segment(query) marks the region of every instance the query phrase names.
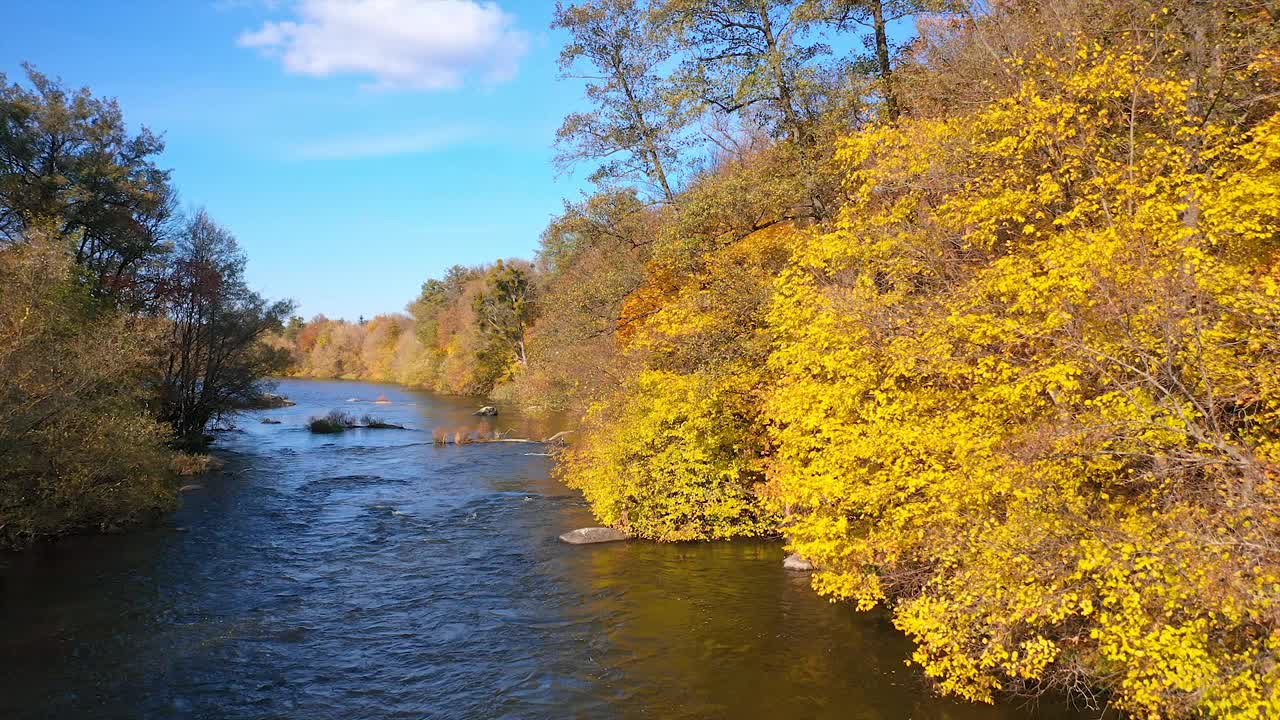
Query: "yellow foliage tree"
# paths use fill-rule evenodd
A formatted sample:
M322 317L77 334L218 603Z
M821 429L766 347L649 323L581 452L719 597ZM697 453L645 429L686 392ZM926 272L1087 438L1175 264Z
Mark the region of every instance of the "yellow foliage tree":
M784 225L774 225L698 255L698 271L674 286L660 266L651 266L652 283L640 297L652 305L626 333L630 355L640 357L644 368L590 411L580 441L558 466L567 484L582 489L598 517L642 537L666 541L700 540L777 534L777 515L757 497L767 451L761 406L769 382L764 361L771 347L766 318L772 281L787 259L794 232Z
M1164 50L1158 41L1127 33L1104 47L1085 36L1008 64L1017 92L975 110L856 133L839 150L851 196L833 232L815 232L781 277L771 317L780 341L769 365L778 375L768 406L776 446L768 490L774 504L792 509L786 528L792 547L817 563L816 589L867 608L888 600L898 626L919 642L914 658L949 693L985 702L1008 690L1101 687L1115 692L1121 707L1143 716L1273 717L1280 712L1280 352L1280 115L1242 124L1214 116L1203 90L1154 61Z
M669 541L717 539L773 533L776 523L755 501L754 485L762 478L758 459L742 441L749 436L741 413L734 413L738 398L710 377L646 370L628 383L616 405L597 404L589 417L586 441L575 446L560 467L563 477L570 486L581 488L599 519L641 537Z
M156 324L95 304L68 249L70 241L52 228L38 226L13 245L0 246L0 284L6 295L0 306L0 498L0 549L25 546L33 541L75 530L104 530L150 518L173 506L176 494L169 467L172 457L164 448L166 432L145 409L151 357L159 331Z

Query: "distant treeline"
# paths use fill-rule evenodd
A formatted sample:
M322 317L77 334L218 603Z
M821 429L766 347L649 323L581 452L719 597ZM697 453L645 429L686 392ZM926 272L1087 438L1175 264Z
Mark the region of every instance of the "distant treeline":
M205 444L208 426L256 399L262 391L261 378L282 371L288 357L261 342L268 333L277 332L293 306L263 299L243 283L244 258L233 236L202 211L181 213L168 172L155 165L164 143L147 129L131 135L117 103L74 90L29 68L25 85L0 76L0 533L0 549L75 529L111 529L148 516L173 505L175 450L197 450Z
M452 392L507 392L529 403L580 410L583 423L558 469L605 521L646 539L681 540L779 534L816 566L815 589L866 609L883 603L918 645L914 659L944 692L979 701L1052 690L1152 717L1262 718L1280 716L1280 7L1270 1L1026 0L973 5L845 0L743 3L724 0L590 0L558 7L555 24L571 37L561 56L567 76L587 77L590 110L567 117L558 137L563 161L594 163L599 192L570 204L546 232L535 261L459 271L429 284L408 315L349 325L319 320L293 326L287 338L301 373L392 378ZM914 20L915 38L891 45L887 25Z
M409 309L410 315L392 314L352 322L317 316L309 321L291 317L281 334L272 337L269 343L289 353L291 374L302 377L362 379L395 382L451 394L482 396L492 394L496 386L513 380L527 361L526 337L535 318L534 281L538 274L528 262L498 262L491 267L469 268L454 266L443 279L428 281Z

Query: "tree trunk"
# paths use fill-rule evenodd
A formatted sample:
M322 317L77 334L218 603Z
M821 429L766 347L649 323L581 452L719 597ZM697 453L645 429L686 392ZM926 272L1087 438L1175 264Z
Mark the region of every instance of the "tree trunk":
M768 12L768 3L760 3L759 15L769 57L770 67L774 75L778 93L778 103L791 138L802 145L808 145L808 136L796 110L792 90L781 61L781 49L778 45L778 40L774 34Z
M619 51L615 47L614 56L614 69L629 104L648 157L653 168L654 178L662 189L666 202L672 204L675 200L675 195L669 183L662 160L653 137L653 130L648 124L644 116L643 109L635 96L626 73L625 67Z
M887 117L892 122L897 120L899 111L895 89L894 90L886 25L882 0L869 0L871 9L875 36L876 56L879 75L882 82Z

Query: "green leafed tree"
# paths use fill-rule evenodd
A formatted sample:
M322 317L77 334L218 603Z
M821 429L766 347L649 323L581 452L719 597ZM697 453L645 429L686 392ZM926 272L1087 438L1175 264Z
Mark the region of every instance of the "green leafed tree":
M246 286L244 279L245 259L233 235L200 210L186 224L177 244L172 268L161 297L168 330L160 383L161 418L170 424L180 441L196 445L210 422L251 402L262 392L261 378L283 371L288 354L268 347L262 342L268 332L279 332L293 307L288 301L270 302Z
M667 210L647 204L632 190L598 193L579 203L566 204L564 213L553 221L543 234L538 259L538 318L528 338L529 361L518 379L520 396L531 404L546 407L583 409L607 390L617 386L621 361L619 336L634 319L624 318L623 309L628 298L643 286L659 219Z
M499 261L487 273L483 290L474 298L473 305L476 320L482 334L489 339L501 356L508 356L522 366L527 363L526 332L536 317L537 308L533 300L533 286L530 269L526 263Z
M891 121L896 120L900 112L900 103L894 85L892 48L888 36L888 24L920 13L945 11L956 3L946 0L809 0L803 11L815 21L829 25L839 31L867 31L866 44L871 51L871 62L873 73L879 82L885 117Z
M768 0L664 0L655 6L655 18L664 31L676 34L684 58L676 77L685 97L721 113L741 115L778 136L787 137L805 144L812 142L811 126L819 112L823 88L820 58L831 54L830 46L815 40L820 24L803 2Z
M27 84L11 83L0 73L0 243L19 243L33 226L52 221L60 237L75 238L74 260L85 269L96 296L136 307L150 299L154 281L163 274L160 260L168 249L167 238L174 202L168 173L154 163L164 146L161 138L145 128L135 134L130 133L116 100L94 97L88 89L71 90L27 65Z
M560 54L560 65L563 75L587 79L586 94L594 109L569 114L557 134L558 160L564 166L588 159L601 163L591 178L596 182L635 181L653 188L665 203L676 200L674 173L679 164L682 136L688 117L684 104L677 100L662 69L671 61L671 42L650 28L650 14L642 0L588 0L568 5L557 3L552 27L569 31L571 38Z

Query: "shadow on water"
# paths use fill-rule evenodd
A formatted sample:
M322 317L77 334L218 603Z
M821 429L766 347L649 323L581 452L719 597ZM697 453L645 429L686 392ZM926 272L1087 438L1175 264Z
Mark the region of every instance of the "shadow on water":
M910 645L883 618L825 602L808 588L806 577L782 570L778 543L562 545L557 534L592 522L580 498L551 480L538 446L510 443L439 447L431 444L431 429L475 424L474 402L365 383L286 380L280 387L298 406L249 414L220 443L228 463L159 528L125 536L75 538L0 559L0 718L720 718L990 719L1094 717L1057 704L980 706L937 699L905 661ZM356 430L332 436L311 435L304 422L333 409L372 414L409 430ZM556 424L508 412L481 422L519 436L545 437Z

